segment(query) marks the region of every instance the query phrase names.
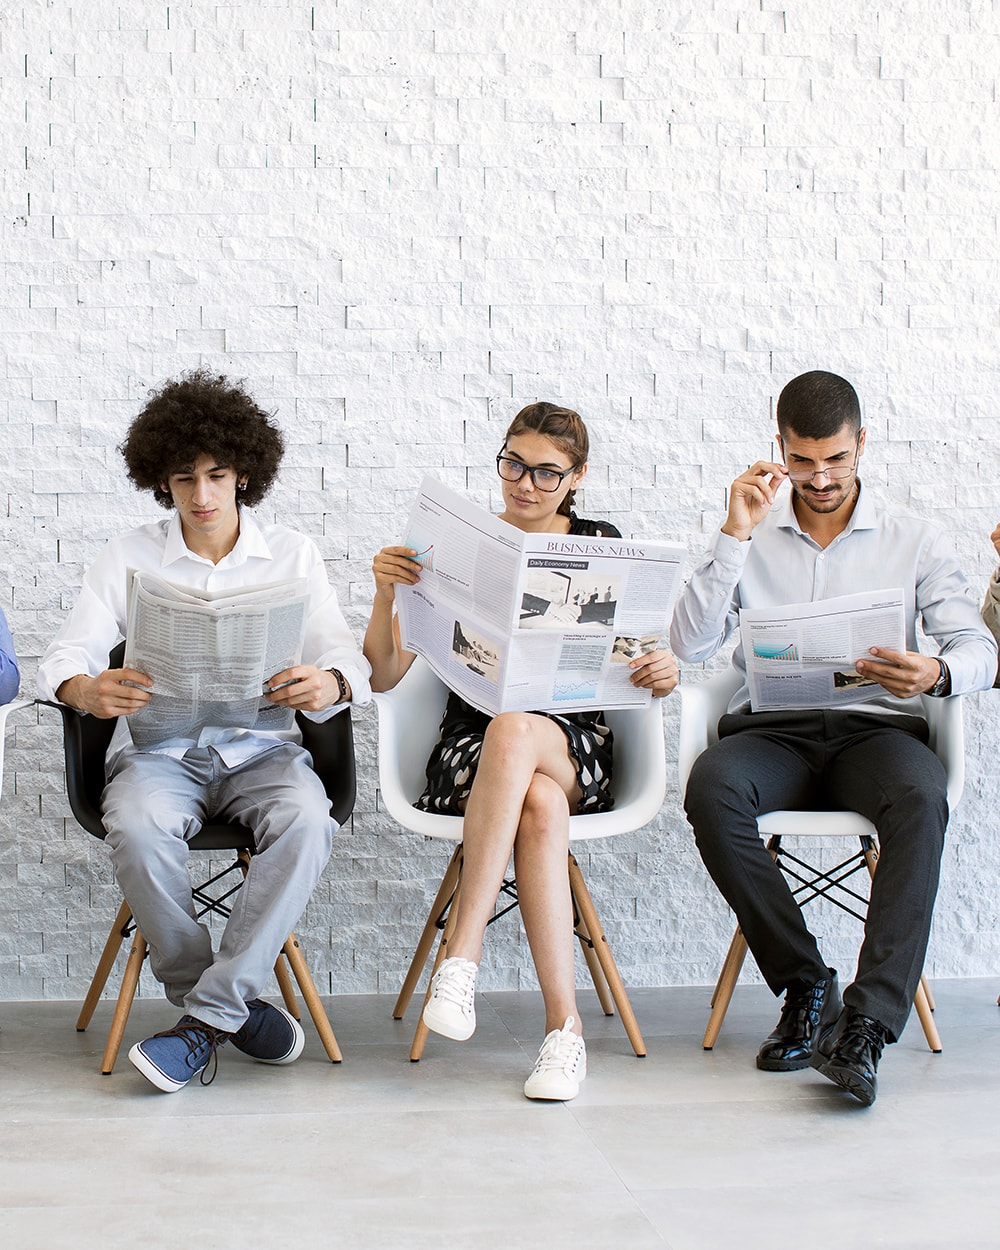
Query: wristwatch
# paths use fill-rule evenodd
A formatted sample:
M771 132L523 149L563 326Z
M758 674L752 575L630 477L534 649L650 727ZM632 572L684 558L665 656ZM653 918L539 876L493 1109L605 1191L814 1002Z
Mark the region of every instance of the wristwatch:
M346 701L348 697L348 688L347 683L341 672L334 668L328 670L336 679L338 686L338 697L335 705Z
M951 682L950 673L945 662L939 657L935 657L940 667L940 673L938 678L933 685L926 693L931 696L936 697L944 697L950 694L951 690Z

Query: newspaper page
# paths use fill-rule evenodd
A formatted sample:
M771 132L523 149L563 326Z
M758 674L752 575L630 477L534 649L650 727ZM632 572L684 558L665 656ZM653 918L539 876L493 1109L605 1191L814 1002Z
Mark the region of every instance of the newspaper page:
M857 672L855 665L859 659L874 659L868 651L873 645L900 651L906 650L904 597L902 589L889 589L767 609L743 609L740 613L740 630L752 711L756 712L800 708L831 708L876 698L884 694L884 687Z
M629 683L629 660L656 649L669 626L684 557L684 546L656 541L526 533L475 506L429 476L421 484L403 542L417 551L423 571L418 585L395 587L403 646L422 655L448 687L488 714L510 711L576 711L633 707L648 704L651 695Z
M146 673L153 679L153 697L145 707L126 718L136 747L147 749L175 737L195 738L208 726L282 731L291 728L295 713L264 701L265 684L272 675L300 662L306 622L307 588L303 578L255 587L237 593L188 590L151 574L130 571L125 666Z

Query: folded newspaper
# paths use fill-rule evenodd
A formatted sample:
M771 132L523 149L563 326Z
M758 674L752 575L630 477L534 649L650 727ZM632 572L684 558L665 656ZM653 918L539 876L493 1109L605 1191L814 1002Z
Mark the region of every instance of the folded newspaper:
M743 609L740 613L741 638L752 711L836 707L886 696L886 690L871 678L861 675L854 666L859 659L873 660L869 650L873 645L902 652L906 649L903 589L889 589L764 609Z
M300 661L306 622L307 589L305 579L292 579L237 591L211 592L179 587L153 574L130 570L124 666L145 673L153 680L153 699L126 719L136 746L145 750L174 738L195 739L209 726L281 731L292 727L294 712L267 702L263 697L267 679Z
M628 661L656 649L667 631L679 585L684 546L663 542L524 532L471 503L431 477L424 478L408 521L404 544L416 550L423 570L418 585L395 587L403 647L422 655L448 687L491 716L504 711L575 711L643 706L651 694L630 684Z

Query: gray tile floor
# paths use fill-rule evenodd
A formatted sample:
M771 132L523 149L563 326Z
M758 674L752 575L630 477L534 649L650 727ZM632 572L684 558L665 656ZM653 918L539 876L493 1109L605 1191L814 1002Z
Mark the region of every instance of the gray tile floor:
M201 1243L214 1249L482 1247L575 1250L659 1247L688 1250L776 1248L1000 1247L1000 1021L999 978L934 983L944 1053L931 1055L914 1020L883 1061L879 1100L867 1111L812 1072L766 1075L753 1067L754 1049L776 1019L776 1002L760 987L740 986L715 1052L701 1052L708 993L700 987L635 991L632 998L650 1053L636 1060L617 1020L600 1018L593 995L584 994L591 1074L578 1099L567 1105L528 1103L520 1089L537 1049L541 1019L537 994L497 993L479 997L480 1028L468 1044L432 1038L419 1065L406 1059L412 1024L391 1021L392 999L370 996L333 999L329 1011L346 1058L330 1066L309 1023L304 1057L288 1068L268 1068L225 1050L215 1083L169 1096L154 1092L123 1058L110 1078L97 1071L110 1005L103 1005L87 1035L74 1032L76 1003L0 1003L0 1237L5 1250L156 1248ZM137 1002L125 1044L174 1022L177 1012L164 1002Z

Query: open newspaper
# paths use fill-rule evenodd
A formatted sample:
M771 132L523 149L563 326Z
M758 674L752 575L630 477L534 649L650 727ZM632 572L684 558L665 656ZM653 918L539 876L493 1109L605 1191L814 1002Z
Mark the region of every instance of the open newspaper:
M766 609L743 609L740 613L740 629L752 711L834 707L881 697L886 693L882 686L857 672L855 665L859 659L874 660L868 649L873 646L905 651L905 619L903 590L890 589Z
M422 570L418 585L395 587L403 646L422 655L450 689L488 714L526 710L573 711L635 707L648 703L651 694L630 684L628 661L655 649L669 626L685 548L664 542L524 532L475 506L431 477L425 477L410 515L404 543L417 551Z
M208 726L280 731L292 727L294 712L267 702L263 697L268 678L300 661L306 623L307 587L304 579L293 579L237 591L211 592L182 588L152 574L130 570L125 666L150 675L154 696L145 707L126 718L135 745L144 750L175 737L196 738Z

